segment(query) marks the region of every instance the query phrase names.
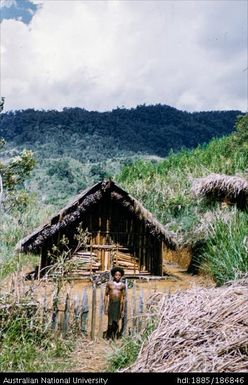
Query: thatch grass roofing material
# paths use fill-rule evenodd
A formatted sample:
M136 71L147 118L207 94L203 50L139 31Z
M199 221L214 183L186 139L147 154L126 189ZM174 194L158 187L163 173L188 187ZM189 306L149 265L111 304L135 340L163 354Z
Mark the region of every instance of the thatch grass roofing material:
M32 233L17 243L16 250L19 251L37 251L45 245L47 241L60 232L65 231L67 227L80 220L81 217L93 206L99 203L103 197L109 194L110 199L117 201L120 205L137 218L144 221L145 226L153 236L155 236L164 240L168 247L174 249L176 245L173 234L165 230L164 226L157 221L150 212L143 207L140 202L139 202L120 187L111 181L104 181L96 184L92 187L85 190L80 194L70 203L58 213L53 216L42 226L33 231Z
M135 363L123 371L141 372L248 372L248 276L245 278L220 288L209 288L195 287L185 292L181 291L173 295L156 293L156 298L151 298L150 303L154 302L154 312L158 318L158 326L150 336L147 342L143 345Z
M200 178L195 181L192 188L192 192L197 196L214 197L217 199L220 198L224 198L224 197L236 200L243 199L248 199L248 181L245 179L237 176L233 176L216 174L211 174L204 178Z

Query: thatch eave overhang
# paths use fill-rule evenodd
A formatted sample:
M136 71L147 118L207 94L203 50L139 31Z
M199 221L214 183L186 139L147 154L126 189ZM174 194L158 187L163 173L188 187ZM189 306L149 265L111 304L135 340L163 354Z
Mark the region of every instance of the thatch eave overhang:
M239 199L248 200L248 182L245 178L237 176L233 176L222 174L211 174L206 177L196 179L193 184L192 189L193 194L197 197L209 197L213 199L219 199L228 198L234 201L238 201Z
M168 248L175 249L176 245L174 234L167 232L163 225L158 222L149 211L142 206L140 202L139 202L120 187L111 181L97 182L94 186L85 190L77 196L65 207L56 214L51 217L44 225L39 227L26 237L19 241L16 247L16 251L23 252L39 252L41 248L45 247L49 242L58 232L63 231L70 225L79 220L82 214L86 212L89 208L98 203L106 194L110 194L110 198L117 201L131 213L144 222L145 226L153 236L163 240L166 244Z

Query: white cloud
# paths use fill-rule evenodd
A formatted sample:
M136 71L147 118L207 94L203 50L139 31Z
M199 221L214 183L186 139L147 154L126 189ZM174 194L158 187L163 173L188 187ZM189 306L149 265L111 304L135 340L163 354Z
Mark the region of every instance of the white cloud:
M16 0L1 0L0 4L0 8L7 7L5 8L9 8L13 6L17 6Z
M247 18L245 10L247 3L243 1L202 2L184 1L173 2L127 1L50 1L44 1L28 26L15 20L4 20L2 24L2 93L6 98L6 109L31 108L60 109L66 106L80 106L88 109L107 110L123 105L129 107L144 103L148 104L161 103L189 110L228 109L247 109L247 74L244 70L247 66L247 43L246 38Z

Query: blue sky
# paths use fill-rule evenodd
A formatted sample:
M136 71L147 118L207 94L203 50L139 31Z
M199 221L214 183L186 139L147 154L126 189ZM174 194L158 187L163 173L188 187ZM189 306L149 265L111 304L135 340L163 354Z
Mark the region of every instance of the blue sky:
M76 106L88 109L101 111L110 110L118 106L133 107L139 104L166 104L188 111L237 109L247 111L247 102L248 55L247 48L248 2L244 0L227 0L127 1L41 0L1 0L1 95L5 97L5 110L30 108L43 109L59 109Z
M5 20L11 19L18 20L24 22L25 24L29 24L38 8L38 5L33 3L32 1L26 0L1 0L1 13L0 15L2 20L7 19Z

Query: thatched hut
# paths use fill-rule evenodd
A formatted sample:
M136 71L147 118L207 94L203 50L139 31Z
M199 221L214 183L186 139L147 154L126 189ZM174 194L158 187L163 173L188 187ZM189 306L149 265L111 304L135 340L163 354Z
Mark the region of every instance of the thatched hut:
M43 272L52 262L49 253L53 245L57 245L62 236L66 236L72 248L75 241L75 234L79 225L88 230L90 237L88 248L88 252L83 251L79 256L88 259L92 272L92 254L94 261L95 271L107 271L114 265L122 266L128 274L142 274L163 275L163 258L166 254L167 250L175 248L175 242L172 234L168 233L162 225L134 198L111 180L98 183L82 192L76 199L51 218L48 222L20 241L17 246L17 251L39 253L41 257L40 268Z
M238 208L243 210L248 207L248 181L245 179L237 176L233 176L216 174L211 174L204 178L200 178L195 181L193 185L192 190L195 196L204 197L210 200L222 202L224 204L228 205L232 205L236 204Z

